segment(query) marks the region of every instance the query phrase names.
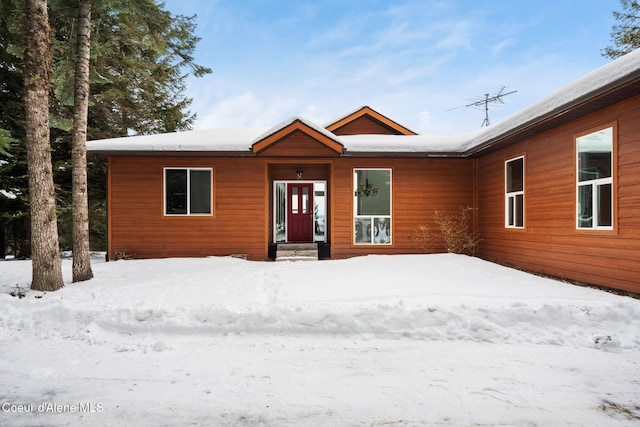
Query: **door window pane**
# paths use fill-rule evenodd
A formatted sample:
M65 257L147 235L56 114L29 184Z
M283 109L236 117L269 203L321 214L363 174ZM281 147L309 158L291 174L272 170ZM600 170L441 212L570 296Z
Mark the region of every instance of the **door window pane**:
M291 212L294 214L298 214L299 205L298 196L298 187L292 187L292 200L291 204L292 204L291 208Z
M309 191L308 187L303 187L302 190L302 211L303 215L308 213L309 195Z

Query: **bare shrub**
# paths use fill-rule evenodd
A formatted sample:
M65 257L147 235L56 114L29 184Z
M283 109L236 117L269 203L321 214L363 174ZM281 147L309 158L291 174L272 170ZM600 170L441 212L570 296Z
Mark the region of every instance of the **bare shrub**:
M409 235L410 240L414 246L426 252L430 252L434 246L435 237L431 230L428 226L423 225L419 225L415 231Z
M119 250L121 251L116 250L114 256L115 254L115 260L129 260L134 259L135 255L136 254L131 254L126 252L126 250Z
M435 211L434 216L434 220L440 229L443 242L448 252L460 254L476 255L481 239L478 233L474 232L471 213L474 208L467 206L460 206L459 210L457 214L447 214L446 211Z

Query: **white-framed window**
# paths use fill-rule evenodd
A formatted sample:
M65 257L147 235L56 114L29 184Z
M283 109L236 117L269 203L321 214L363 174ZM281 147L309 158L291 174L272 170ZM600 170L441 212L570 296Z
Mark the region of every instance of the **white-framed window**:
M213 172L212 168L180 168L166 167L164 170L164 213L168 216L211 216L213 213L213 199L212 195L213 181Z
M391 221L392 217L392 170L388 168L359 168L354 170L354 243L358 245L390 245L392 241Z
M613 219L614 206L613 187L614 154L613 147L613 126L575 138L576 140L577 169L576 196L576 228L583 230L613 230Z
M505 227L510 228L524 228L524 156L505 161Z

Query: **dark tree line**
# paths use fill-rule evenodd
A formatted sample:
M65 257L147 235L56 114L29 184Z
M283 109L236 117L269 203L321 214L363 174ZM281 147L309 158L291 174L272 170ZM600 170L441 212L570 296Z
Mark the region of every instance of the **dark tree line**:
M29 172L27 168L27 125L25 72L28 65L30 46L37 38L33 31L45 33L50 39L41 43L49 53L50 60L44 64L47 80L45 87L49 113L48 136L55 189L55 211L46 214L57 221L60 249L72 249L72 207L74 108L77 92L76 79L82 43L78 43L82 17L79 7L84 3L90 10L90 41L88 79L89 84L86 140L176 131L189 129L195 118L189 109L192 100L184 95L188 75L202 76L212 71L193 62L193 53L199 40L194 34L196 18L170 14L163 5L152 0L45 0L0 0L0 255L12 254L18 257L30 257L32 253L31 204L29 197ZM92 249L105 248L106 182L104 165L89 157L87 161L88 187L88 215ZM44 4L47 26L33 30L33 11ZM43 58L42 50L35 58Z

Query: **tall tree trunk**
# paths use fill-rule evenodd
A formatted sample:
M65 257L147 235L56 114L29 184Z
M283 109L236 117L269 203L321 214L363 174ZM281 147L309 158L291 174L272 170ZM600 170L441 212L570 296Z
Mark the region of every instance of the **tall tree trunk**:
M25 66L24 70L25 92L26 145L29 182L29 195L31 215L32 249L32 290L53 291L63 287L63 283L57 228L54 184L52 170L49 125L49 97L51 62L51 49L50 28L48 20L47 0L29 0L26 28Z
M90 0L78 0L79 8L77 38L77 52L75 72L73 130L72 147L72 178L73 232L73 263L72 272L73 282L77 282L87 280L93 277L90 261L87 174L86 147L89 89L89 74L91 15L91 5Z

